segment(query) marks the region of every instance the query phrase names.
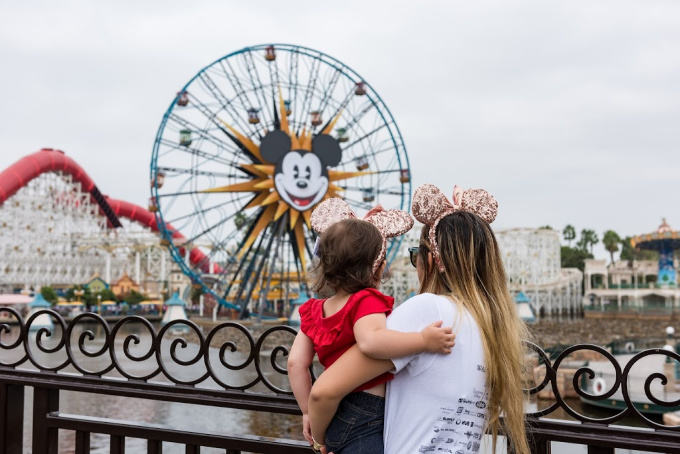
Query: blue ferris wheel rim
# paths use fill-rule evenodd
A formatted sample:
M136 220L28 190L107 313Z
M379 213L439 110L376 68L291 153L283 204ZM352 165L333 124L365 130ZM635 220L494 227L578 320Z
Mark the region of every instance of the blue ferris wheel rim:
M155 137L150 168L150 176L153 180L158 168L158 156L160 140L168 120L176 105L177 98L181 92L185 91L203 74L215 65L228 59L249 52L261 51L272 45L277 50L294 52L331 65L343 75L356 82L362 82L371 89L373 105L385 124L389 125L395 129L387 129L391 139L397 151L396 156L399 168L408 170L411 180L401 185L407 190L402 192L399 209L410 211L412 193L411 186L412 177L409 159L400 129L391 112L376 90L357 72L339 60L318 50L303 46L281 43L269 43L244 47L215 60L198 71L180 90L174 98L163 116ZM175 231L168 228L163 218L163 212L161 208L155 214L160 234L162 238L169 242L168 248L173 259L194 284L200 284L203 290L213 295L220 305L234 309L241 309L241 306L230 303L213 291L202 279L203 274L186 263L179 250L172 241L172 236ZM401 247L403 236L389 243L386 257L388 264L392 263ZM152 197L159 199L158 187L154 184L151 189Z

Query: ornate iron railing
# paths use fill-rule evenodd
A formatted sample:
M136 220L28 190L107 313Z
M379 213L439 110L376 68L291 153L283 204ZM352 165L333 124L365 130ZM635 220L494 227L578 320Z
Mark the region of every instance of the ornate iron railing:
M164 442L183 444L185 452L199 452L201 447L221 448L227 452L294 453L310 452L306 442L287 438L268 438L259 434L219 435L150 423L60 413L60 391L74 391L86 396L95 394L237 409L270 414L300 415L287 382L285 359L297 331L284 325L267 329L257 339L242 325L232 322L221 323L205 335L197 324L190 321L173 321L158 330L145 319L135 316L124 318L111 327L97 314L83 313L68 324L55 312L44 310L30 316L26 321L13 309L0 307L0 314L14 323L0 324L0 454L30 452L35 454L59 452L58 435L60 430L73 434L75 453L90 453L91 435L107 435L111 453L124 453L126 438L146 439L147 452L162 452ZM635 369L648 357L661 357L670 361L680 361L680 355L661 348L645 350L635 355L622 367L614 356L602 347L586 344L573 345L552 359L537 345L528 343L534 355L532 374L543 373L537 384L526 391L533 395L551 388L553 396L543 408L528 412L526 416L533 452L548 453L554 441L588 445L588 452L613 453L616 447L658 452L680 452L680 426L666 426L643 412L631 398L631 387L640 384L647 400L654 405L671 410L680 408L680 396L661 370L653 370L643 377ZM570 392L587 401L600 402L620 399L623 406L598 419L572 408L564 392L563 371L570 369ZM33 389L31 446L25 446L23 415L26 387ZM598 373L592 354L600 355L599 370L607 363L614 372L605 389L591 390ZM547 419L560 409L576 421ZM53 327L37 327L46 314L52 320ZM630 421L642 427L614 425L623 421ZM659 387L664 389L665 396L659 395Z

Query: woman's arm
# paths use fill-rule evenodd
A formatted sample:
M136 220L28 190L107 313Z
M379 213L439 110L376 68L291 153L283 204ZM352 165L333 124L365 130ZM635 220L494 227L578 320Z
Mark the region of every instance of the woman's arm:
M312 340L300 330L294 340L287 363L287 367L291 388L298 404L303 414L303 436L312 444L311 433L311 428L308 413L308 404L310 391L312 387L311 375L309 369L312 363L315 353Z
M342 398L364 383L392 369L393 365L391 361L374 359L362 354L357 345L354 345L337 360L316 380L309 396L309 402L308 409L311 422L311 429L314 439L319 443L324 444L326 431L335 413Z
M363 316L354 323L354 335L360 350L364 354L376 359L392 359L424 352L449 354L453 346L455 337L451 327L441 327L443 321L438 321L429 325L420 332L403 332L386 329L386 317L384 313L376 313Z

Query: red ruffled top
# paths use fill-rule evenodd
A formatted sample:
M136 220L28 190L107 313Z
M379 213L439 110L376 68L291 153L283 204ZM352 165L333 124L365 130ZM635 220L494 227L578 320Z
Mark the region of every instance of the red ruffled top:
M356 343L353 330L353 326L358 319L366 315L377 313L385 313L386 316L390 314L394 303L394 299L373 288L368 288L351 295L345 305L337 312L327 317L323 317L323 305L326 299L311 299L299 307L301 331L311 339L321 364L326 368L332 364L347 350ZM356 388L354 392L362 391L391 380L393 376L391 373L385 373Z

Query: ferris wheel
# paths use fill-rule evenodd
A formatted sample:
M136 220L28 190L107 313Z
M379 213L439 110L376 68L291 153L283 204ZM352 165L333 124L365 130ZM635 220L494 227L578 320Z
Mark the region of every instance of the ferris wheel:
M326 197L342 197L360 216L378 203L385 208L409 209L411 193L411 176L406 150L397 124L380 97L362 77L341 62L318 51L293 45L276 44L248 47L225 56L199 71L177 94L163 118L156 137L151 162L151 195L149 209L155 211L163 242L193 284L212 294L221 305L243 310L259 298L289 299L305 281L306 272L311 262L316 235L310 227L311 210ZM387 259L393 260L401 240L397 238L388 243Z

